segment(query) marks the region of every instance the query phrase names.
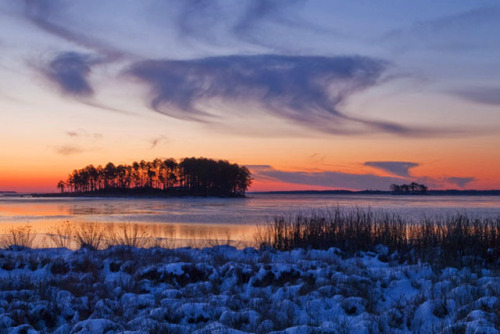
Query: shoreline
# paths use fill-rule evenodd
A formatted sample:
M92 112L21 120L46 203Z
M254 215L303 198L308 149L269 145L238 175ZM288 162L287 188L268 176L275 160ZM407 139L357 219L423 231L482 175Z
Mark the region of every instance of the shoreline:
M127 191L123 192L111 192L59 193L4 193L2 197L21 197L30 196L36 198L52 197L56 198L59 197L63 198L72 197L78 198L82 197L95 198L142 198L228 198L250 198L254 195L347 195L365 195L372 196L389 195L397 197L410 197L447 196L500 196L500 190L430 190L425 194L394 194L390 191L370 190L359 191L339 190L307 190L303 191L258 191L254 192L250 191L243 195L223 196L205 195L182 193L142 192Z

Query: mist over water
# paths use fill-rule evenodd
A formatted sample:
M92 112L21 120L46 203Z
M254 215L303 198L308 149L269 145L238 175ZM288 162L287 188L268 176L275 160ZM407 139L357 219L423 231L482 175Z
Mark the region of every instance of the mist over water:
M0 197L0 234L12 227L30 224L38 233L50 233L52 228L66 221L73 223L127 223L148 225L151 235L166 236L178 239L190 239L215 238L222 240L252 240L256 224L262 224L276 216L330 209L338 207L349 209L367 209L377 212L396 213L416 221L426 217L446 217L460 213L476 217L500 217L500 196L400 196L382 195L266 194L250 194L247 198L166 198L159 199L89 198L40 198L18 197Z

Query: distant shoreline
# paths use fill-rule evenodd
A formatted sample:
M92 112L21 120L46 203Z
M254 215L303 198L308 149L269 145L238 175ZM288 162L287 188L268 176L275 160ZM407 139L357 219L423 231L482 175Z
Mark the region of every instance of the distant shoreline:
M245 195L233 194L232 195L220 196L208 194L208 195L187 191L164 191L157 189L125 189L119 190L114 189L110 190L104 190L84 192L75 192L53 193L34 193L28 194L28 196L37 197L80 197L95 198L100 197L123 198L171 198L194 197L236 198L245 198Z
M500 190L430 190L425 194L395 194L390 191L372 190L355 191L345 190L299 190L295 191L263 191L247 192L247 196L232 196L228 197L212 196L206 196L190 194L176 193L167 193L153 192L149 193L143 192L105 192L65 193L28 193L24 194L12 192L9 192L8 195L15 196L50 197L83 197L92 198L101 197L124 198L171 198L194 197L229 198L246 198L250 195L259 194L282 195L387 195L407 197L434 196L500 196ZM2 193L7 194L7 192Z
M248 194L286 194L295 195L293 194L302 195L386 195L401 196L405 197L410 196L410 197L417 196L457 196L500 196L500 190L430 190L423 194L395 194L390 191L372 190L355 191L345 190L300 190L296 191L284 191L248 192Z

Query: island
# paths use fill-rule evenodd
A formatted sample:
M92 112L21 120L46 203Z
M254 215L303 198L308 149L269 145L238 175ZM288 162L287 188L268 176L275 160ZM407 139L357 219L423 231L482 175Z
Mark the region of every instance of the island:
M251 174L247 167L223 160L216 160L205 158L183 158L179 163L174 158L135 162L129 165L123 164L116 165L110 161L104 167L89 165L83 168L75 170L69 175L66 181L60 180L57 185L62 195L69 196L206 196L229 197L244 197L245 193L252 182Z

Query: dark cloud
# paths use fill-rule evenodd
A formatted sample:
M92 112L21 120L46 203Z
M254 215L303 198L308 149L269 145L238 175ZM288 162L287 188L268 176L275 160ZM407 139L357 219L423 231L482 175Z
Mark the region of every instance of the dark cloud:
M55 150L58 154L66 156L71 155L82 153L84 152L84 150L78 146L70 145L62 145L64 146L59 146L55 147Z
M278 170L268 165L249 165L248 167L251 171L255 179L260 180L275 181L299 185L320 186L327 188L362 190L389 190L390 184L398 184L409 183L414 181L428 185L432 189L437 188L445 189L450 183L455 184L461 188L465 188L469 183L477 180L473 177L446 177L436 178L425 176L415 179L405 175L392 176L381 176L370 174L357 174L334 171L313 172L293 171L295 172ZM403 174L405 169L390 168Z
M376 168L390 173L396 175L404 177L409 177L410 175L409 170L420 165L417 163L410 162L390 161L369 161L364 163L364 165Z
M40 29L50 34L93 51L99 56L91 56L87 54L69 51L61 52L54 57L42 70L46 77L48 78L58 86L63 94L69 95L75 97L89 97L93 95L94 91L88 80L88 77L94 65L115 61L123 57L124 53L112 47L107 43L100 42L95 38L88 36L85 31L78 31L68 15L68 10L72 5L67 2L59 0L24 0L24 16ZM92 103L87 99L85 103L95 107L121 112L112 108L94 103ZM82 13L83 16L89 13Z
M150 149L152 149L154 148L159 144L163 142L167 142L168 140L168 138L167 137L162 135L163 136L158 136L150 140L151 145Z
M66 134L68 136L75 139L80 138L88 138L96 140L98 140L102 139L103 135L100 133L91 133L84 129L79 129L75 130L67 131Z
M212 99L220 101L258 104L260 108L271 114L332 133L354 133L371 132L408 133L412 131L395 123L357 118L341 112L340 107L351 95L376 85L389 64L382 60L358 56L328 57L308 56L255 55L253 56L235 56L213 57L190 60L152 60L135 63L128 71L129 74L149 84L152 90L151 108L161 113L182 119L209 120L211 115L203 108L204 104Z
M500 88L484 87L476 87L472 88L452 91L453 94L459 96L463 98L477 103L495 106L500 106Z
M447 181L457 185L461 188L462 188L466 187L469 183L475 181L475 178L473 177L449 177L445 179Z
M326 159L326 155L317 153L314 153L310 155L309 154L308 158L310 161L314 163L318 163L322 162Z
M322 186L330 188L337 188L363 190L369 189L374 190L388 190L391 184L395 183L398 184L402 182L402 178L380 176L369 174L355 174L331 171L319 172L293 172L276 170L270 166L248 166L256 180L261 178L295 184L315 186Z
M72 52L62 52L53 59L43 71L48 79L55 83L60 89L63 94L79 97L84 97L93 95L93 89L88 81L88 77L91 71L91 65L96 62L88 55Z

